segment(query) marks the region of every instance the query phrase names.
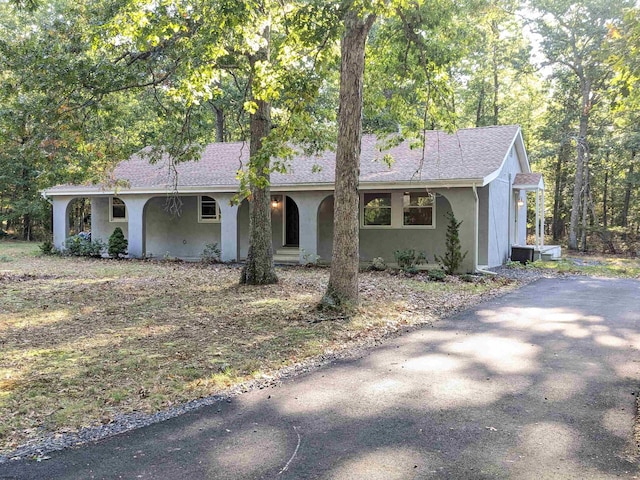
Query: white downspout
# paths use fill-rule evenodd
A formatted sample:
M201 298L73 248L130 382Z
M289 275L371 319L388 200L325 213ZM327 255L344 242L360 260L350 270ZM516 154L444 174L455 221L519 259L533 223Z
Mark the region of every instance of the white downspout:
M497 275L496 272L488 271L490 270L481 269L478 264L479 250L479 243L478 239L479 231L479 198L477 192L476 184L474 183L472 187L475 199L475 207L474 230L474 273L479 273L489 275Z

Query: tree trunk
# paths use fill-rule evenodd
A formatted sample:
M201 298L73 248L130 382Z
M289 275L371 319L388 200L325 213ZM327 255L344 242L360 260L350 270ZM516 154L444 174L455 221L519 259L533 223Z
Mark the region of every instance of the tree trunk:
M558 154L555 170L555 179L554 198L552 232L554 242L559 241L564 235L564 227L565 225L562 216L564 209L564 203L562 193L566 182L564 165L568 148L566 143L561 145Z
M493 114L492 125L498 125L499 119L499 78L498 67L499 69L498 61L497 44L500 33L497 22L493 21L491 26L493 34L492 58L493 80Z
M250 115L250 153L249 167L251 174L250 196L249 201L250 212L249 235L249 247L246 262L241 273L240 283L244 284L261 285L272 284L278 281L275 271L273 257L270 199L269 175L270 157L261 151L264 139L268 136L271 130L271 106L269 101L253 99L257 106L256 111ZM260 50L255 60L264 60L269 58L269 42L270 32L268 26L263 33L268 45Z
M582 215L580 243L580 247L582 252L587 252L587 228L589 215L588 214L589 181L589 173L588 158L584 165L584 187L582 197Z
M484 110L483 104L485 93L485 87L483 82L478 96L478 100L476 112L476 116L475 127L477 128L483 126L482 118L483 116L483 108Z
M626 181L624 197L623 207L621 215L621 226L626 228L628 225L628 215L630 204L632 185L632 179L634 171L634 164L636 153L634 150L631 157L631 161L626 178Z
M260 151L263 140L268 134L271 128L270 113L270 103L261 100L257 100L258 110L250 117L250 163L249 168L255 171L256 179L250 187L251 193L249 200L250 215L249 232L249 247L246 262L242 270L240 282L244 284L263 285L278 282L273 262L269 182L270 178L268 171L269 159L265 159Z
M345 15L345 30L341 43L341 65L338 122L339 126L336 156L333 248L329 282L322 302L323 306L347 310L357 305L358 301L359 239L359 195L358 191L361 147L364 65L365 47L368 33L375 20L375 15L371 14L363 18L353 9Z
M582 108L580 117L579 132L577 143L576 170L574 184L569 230L569 237L568 246L570 250L578 250L578 231L581 209L581 198L584 193L584 166L587 149L587 138L590 108L590 98L591 90L589 82L581 78L582 104ZM582 212L583 216L586 213Z
M216 116L216 142L220 143L224 142L224 110L214 105L213 106Z
M605 171L604 183L603 202L603 229L607 231L608 225L608 204L607 206L608 184L609 172L608 167ZM609 155L607 152L607 157Z
M24 213L22 217L22 234L23 240L28 241L33 240L32 235L32 219L30 213ZM26 167L22 169L22 199L25 200L29 199L30 195L30 186L31 180L29 177L29 173Z

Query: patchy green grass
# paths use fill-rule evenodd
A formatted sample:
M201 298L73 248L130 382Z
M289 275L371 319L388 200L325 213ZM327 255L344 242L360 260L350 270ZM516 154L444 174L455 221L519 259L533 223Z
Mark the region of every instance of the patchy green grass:
M540 269L553 271L564 274L577 274L602 277L627 278L640 278L640 259L627 257L598 255L569 255L558 261L536 261L525 266L521 267L515 266L515 268Z
M246 380L267 377L282 368L327 352L340 350L381 337L404 326L422 324L475 303L487 295L516 287L516 283L490 279L477 283L427 282L425 278L373 272L361 274L361 306L351 319L326 319L315 310L328 281L328 269L279 268L279 284L261 287L238 285L239 268L223 265L104 260L38 255L37 244L0 241L0 297L3 303L0 316L0 451L8 452L28 440L50 432L71 431L86 426L110 421L115 415L134 411L153 412L177 403L217 393Z

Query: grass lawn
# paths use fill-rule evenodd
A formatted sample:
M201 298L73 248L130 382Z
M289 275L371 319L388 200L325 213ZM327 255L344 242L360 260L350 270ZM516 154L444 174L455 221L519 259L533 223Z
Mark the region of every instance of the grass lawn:
M247 380L267 378L279 369L324 354L343 350L381 337L404 326L428 323L440 316L476 303L481 297L514 288L517 283L503 279L490 279L477 283L428 282L421 276L408 278L390 273L363 273L361 284L362 307L352 319L322 319L314 309L328 281L328 269L300 268L278 268L280 284L264 287L238 286L239 268L234 266L160 262L100 260L39 256L36 244L0 241L0 453L7 453L21 444L52 432L70 432L84 426L110 422L116 415L133 411L154 412L182 402L218 393Z
M640 278L640 258L634 258L611 255L577 254L569 254L559 261L536 261L521 267L516 264L512 264L514 268L540 269L565 274L579 274L593 276L623 278Z

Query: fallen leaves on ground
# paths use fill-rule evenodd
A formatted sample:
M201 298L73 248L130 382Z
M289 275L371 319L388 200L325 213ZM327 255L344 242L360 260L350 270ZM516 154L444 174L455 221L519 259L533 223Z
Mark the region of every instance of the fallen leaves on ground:
M0 274L0 296L3 300L0 325L0 453L8 452L21 444L49 433L73 431L85 426L111 422L116 415L136 411L151 413L181 402L215 394L244 381L271 376L280 369L322 355L343 351L364 344L370 344L405 327L432 322L444 315L468 307L483 298L515 287L517 283L489 278L477 283L455 282L431 282L424 276L409 276L385 272L362 272L360 284L361 305L353 317L328 316L315 309L327 285L329 269L278 268L279 283L267 286L238 286L240 271L237 266L41 257L24 254L15 258Z

